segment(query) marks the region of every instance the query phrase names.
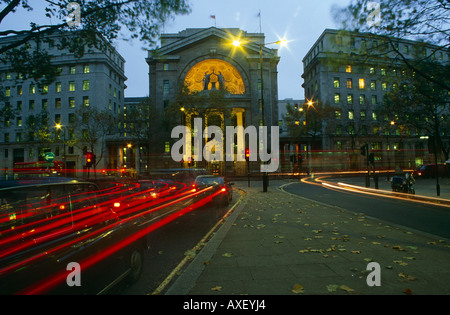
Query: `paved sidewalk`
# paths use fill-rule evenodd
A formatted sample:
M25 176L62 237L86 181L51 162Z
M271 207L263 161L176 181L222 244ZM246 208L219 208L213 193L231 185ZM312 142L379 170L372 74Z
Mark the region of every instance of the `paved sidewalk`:
M393 226L381 221L367 218L362 214L358 214L283 192L279 187L289 181L271 181L268 192L262 193L261 182L252 182L249 189L246 182L237 182L236 187L245 191L245 196L232 213L164 294L227 295L285 295L308 294L390 294L394 295L417 294L450 294L450 241ZM366 270L370 261L380 264L381 286L369 286L366 281L371 271Z

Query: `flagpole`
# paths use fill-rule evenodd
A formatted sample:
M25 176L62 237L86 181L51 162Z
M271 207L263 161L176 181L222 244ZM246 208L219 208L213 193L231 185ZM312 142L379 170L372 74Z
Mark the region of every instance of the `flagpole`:
M259 19L260 33L262 33L261 17L261 10L259 10Z

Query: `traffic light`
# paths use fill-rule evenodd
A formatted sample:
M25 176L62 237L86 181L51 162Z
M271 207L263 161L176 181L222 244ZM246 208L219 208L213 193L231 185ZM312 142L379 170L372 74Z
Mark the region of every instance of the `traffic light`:
M87 152L86 155L86 167L88 167L88 168L95 164L95 155L91 152Z
M299 153L297 159L298 163L302 163L303 161L302 155L300 154Z
M245 151L245 157L246 161L249 161L250 155L250 153L249 148L246 148Z

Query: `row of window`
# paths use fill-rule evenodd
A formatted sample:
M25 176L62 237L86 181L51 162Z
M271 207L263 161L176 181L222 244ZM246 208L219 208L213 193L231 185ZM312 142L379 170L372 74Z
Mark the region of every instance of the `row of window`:
M29 85L28 90L28 94L30 95L34 95L38 92L37 90L37 86L33 83ZM68 84L68 91L71 92L75 92L76 90L76 85L75 81L69 81ZM89 80L83 80L82 85L82 90L85 91L89 91L90 87L90 83ZM62 82L55 82L55 91L56 93L60 93L63 91ZM49 90L49 85L45 84L44 84L39 92L41 94L48 94ZM16 90L16 95L18 96L22 96L23 94L23 86L21 85L17 85ZM12 90L10 86L6 86L5 89L5 96L8 97L14 96L12 94Z
M90 73L90 66L88 65L83 65L82 68L81 72L77 72L77 66L69 66L68 69L68 74L73 74L82 73L86 74ZM22 74L18 74L16 79L13 74L14 73L9 72L6 72L5 75L5 80L10 80L17 79L21 80L23 79L23 75ZM63 75L63 67L59 66L56 69L57 74L59 75Z
M337 125L335 129L335 135L339 136L340 135L369 135L369 129L372 135L386 135L384 136L393 135L398 136L405 135L409 136L413 134L419 135L419 130L412 130L405 128L402 132L401 128L381 127L376 125L372 126L363 125L357 126L352 123L350 123L344 126L342 125Z
M347 94L346 97L346 104L350 105L354 104L354 98L353 94ZM368 101L366 98L367 97L363 94L359 95L359 105L366 105ZM341 95L340 93L335 93L334 96L334 104L341 104L342 100ZM370 100L370 104L373 105L377 105L379 100L378 99L377 95L372 95Z
M360 89L365 89L366 87L366 80L363 78L359 78L358 83L359 90ZM337 89L342 87L341 86L340 78L336 77L333 80L333 87ZM351 89L354 87L353 80L352 78L347 78L346 81L346 87L347 89ZM370 90L374 90L373 91L377 90L377 80L371 80L370 83ZM381 82L381 87L383 91L387 91L388 86L387 82Z
M44 110L48 110L49 108L49 104L48 99L42 99L41 102L41 109ZM62 99L60 98L55 98L54 108L57 109L61 109L62 107ZM34 100L29 100L28 103L28 110L32 111L36 109L36 101ZM90 106L89 96L82 96L82 105L87 107ZM69 97L68 100L68 108L75 108L75 97ZM22 111L23 109L23 102L22 100L18 100L17 102L16 100L16 110L18 111ZM5 102L5 107L7 108L11 106L10 102Z

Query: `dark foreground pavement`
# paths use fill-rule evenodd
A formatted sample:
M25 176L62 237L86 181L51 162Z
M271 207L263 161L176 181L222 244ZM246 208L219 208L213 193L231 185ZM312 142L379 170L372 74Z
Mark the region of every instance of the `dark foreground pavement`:
M262 192L261 183L252 182L249 189L246 182L236 183L236 188L240 189L243 196L221 226L201 248L183 271L163 293L167 295L237 295L350 294L389 294L393 295L416 294L450 294L450 241L392 225L338 208L287 193L280 189L286 181L272 181L267 193ZM370 262L376 262L375 267L367 268ZM380 285L372 285L379 279Z

